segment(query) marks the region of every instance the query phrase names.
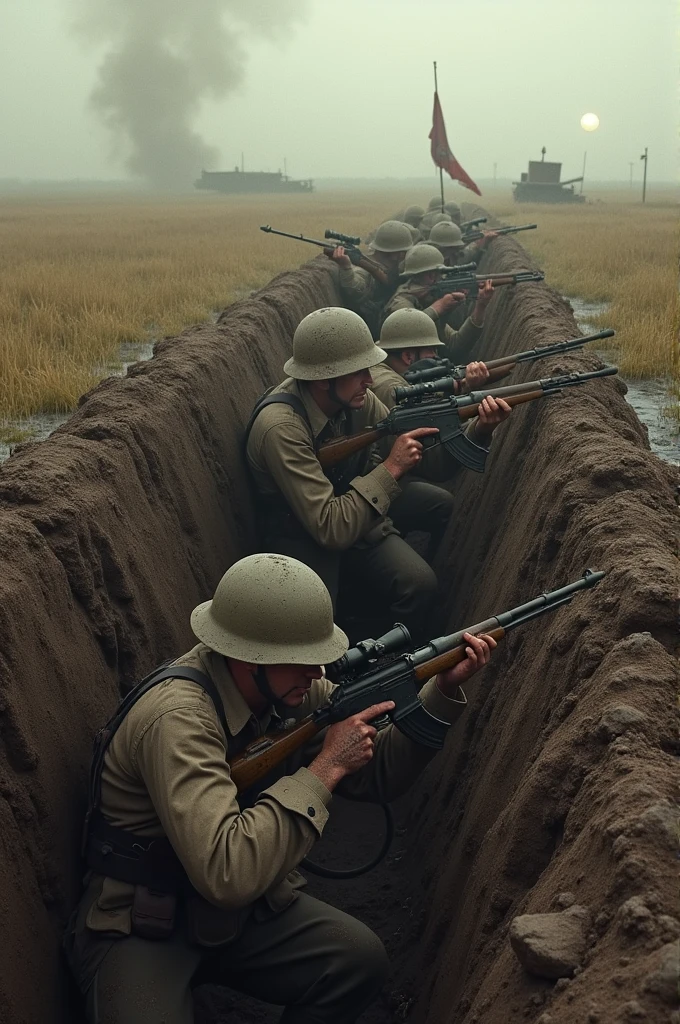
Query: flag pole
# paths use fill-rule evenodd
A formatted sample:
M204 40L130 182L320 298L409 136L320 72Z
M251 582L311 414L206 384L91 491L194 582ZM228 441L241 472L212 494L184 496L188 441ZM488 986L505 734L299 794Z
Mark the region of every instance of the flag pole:
M444 194L443 173L443 169L440 165L439 169L441 202L441 210L444 214ZM438 94L437 71L437 62L433 61L434 73L435 94Z

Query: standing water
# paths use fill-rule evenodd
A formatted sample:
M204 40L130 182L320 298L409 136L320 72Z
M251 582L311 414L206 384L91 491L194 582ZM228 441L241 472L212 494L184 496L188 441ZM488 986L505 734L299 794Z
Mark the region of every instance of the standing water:
M661 458L676 465L680 465L680 428L676 419L664 413L678 402L676 397L670 392L668 382L664 378L624 379L628 389L626 397L628 403L632 406L641 422L647 427L651 450ZM577 323L584 334L594 333L600 329L593 321L594 317L607 311L608 303L589 302L576 298L568 298ZM616 350L614 345L605 351L594 351L607 362L615 361Z

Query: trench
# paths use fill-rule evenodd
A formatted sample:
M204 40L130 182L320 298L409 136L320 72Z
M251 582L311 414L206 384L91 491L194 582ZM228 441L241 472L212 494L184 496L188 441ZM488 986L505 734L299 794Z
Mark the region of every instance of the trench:
M578 578L588 565L608 574L601 586L559 612L513 634L469 688L467 713L451 731L445 748L398 807L397 840L383 866L353 885L313 882L314 890L373 925L388 945L395 969L382 1000L363 1018L370 1024L406 1020L420 1024L487 1024L544 1018L541 1024L625 1020L626 1005L636 1001L650 1020L668 1016L667 991L652 984L666 946L680 928L672 881L674 846L672 808L676 744L668 713L675 692L676 470L650 452L646 433L612 378L512 413L481 477L467 473L455 490L456 509L437 563L451 630ZM332 268L319 259L277 279L218 319L157 344L154 358L102 382L46 441L20 445L0 469L0 873L3 970L0 974L0 1020L12 1024L75 1022L57 940L78 893L78 839L92 736L114 705L119 688L192 645L188 612L211 592L227 566L253 548L252 510L240 455L239 436L256 396L279 378L294 328L308 311L338 301ZM587 907L592 921L581 972L562 986L531 977L520 968L508 944L509 923L516 914L554 909L565 892ZM575 335L573 313L562 298L542 283L498 294L491 307L485 337L494 356ZM276 1020L276 1014L209 988L198 993L198 1024ZM513 238L495 242L489 269L504 271L530 259ZM598 356L586 353L548 361L547 371L597 368ZM619 736L609 725L623 705L638 711ZM516 378L532 379L531 365Z

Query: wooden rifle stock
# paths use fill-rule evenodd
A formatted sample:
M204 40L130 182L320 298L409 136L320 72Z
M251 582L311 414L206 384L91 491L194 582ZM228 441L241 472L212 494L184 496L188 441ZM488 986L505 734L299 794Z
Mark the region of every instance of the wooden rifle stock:
M512 408L517 405L544 397L545 393L541 389L521 393L516 395L506 396L499 396ZM465 420L470 419L478 415L479 405L482 403L475 403L475 404L458 409L458 414L461 420Z
M314 737L323 726L318 725L311 715L290 729L277 733L269 733L250 744L230 762L231 777L239 792L246 790L266 776L279 764Z
M467 643L463 643L458 646L427 661L415 667L416 678L420 683L424 683L430 678L453 667L466 659ZM483 635L489 636L498 642L505 636L506 630L500 626L494 629L485 630ZM482 635L474 632L473 635Z
M339 437L324 444L318 449L317 454L320 463L323 468L331 468L378 440L385 434L384 430L375 428L368 428L362 432L346 437Z

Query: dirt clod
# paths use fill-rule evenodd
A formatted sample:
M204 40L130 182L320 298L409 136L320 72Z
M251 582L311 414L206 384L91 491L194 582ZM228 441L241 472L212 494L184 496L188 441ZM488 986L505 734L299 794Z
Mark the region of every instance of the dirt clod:
M582 962L586 947L587 932L590 922L590 912L584 907L575 905L560 913L522 915L513 920L510 930L510 939L513 949L523 967L530 973L544 978L555 979L572 976Z

